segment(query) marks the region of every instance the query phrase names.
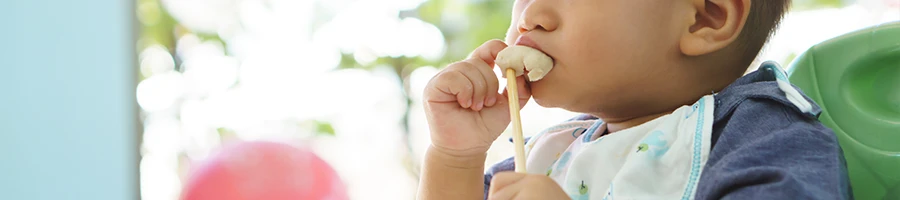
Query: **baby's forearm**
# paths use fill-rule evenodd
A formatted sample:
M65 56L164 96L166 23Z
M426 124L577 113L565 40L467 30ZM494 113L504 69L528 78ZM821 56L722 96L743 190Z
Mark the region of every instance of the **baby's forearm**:
M479 156L467 157L463 157L455 156L443 153L431 146L427 152L425 158L419 188L418 199L423 200L441 200L445 199L462 200L484 199L484 164L486 157L485 153Z

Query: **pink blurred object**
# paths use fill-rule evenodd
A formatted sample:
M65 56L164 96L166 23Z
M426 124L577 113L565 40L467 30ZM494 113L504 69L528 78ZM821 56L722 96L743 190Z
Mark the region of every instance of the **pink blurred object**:
M308 149L300 149L286 144L271 142L243 142L225 148L220 152L205 162L200 164L192 173L183 191L182 199L189 200L344 200L348 199L344 186L336 172L325 162Z

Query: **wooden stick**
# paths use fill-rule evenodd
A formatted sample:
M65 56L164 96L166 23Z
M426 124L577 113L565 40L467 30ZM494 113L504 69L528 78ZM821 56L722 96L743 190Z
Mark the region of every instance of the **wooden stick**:
M506 70L507 87L511 122L513 126L513 140L515 148L515 155L514 159L515 167L515 172L520 173L526 173L526 161L524 145L524 140L519 111L519 102L516 79L516 71L510 68Z

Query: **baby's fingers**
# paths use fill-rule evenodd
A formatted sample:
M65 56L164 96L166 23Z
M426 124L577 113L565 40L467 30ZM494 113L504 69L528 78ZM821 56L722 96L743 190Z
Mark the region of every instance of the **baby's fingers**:
M462 108L469 108L476 111L480 111L487 106L491 106L497 102L497 91L499 87L499 83L492 69L493 67L494 59L499 51L506 47L506 44L498 40L491 40L474 50L468 59L450 65L431 80L425 94L425 98L427 102L441 103L447 103L456 100Z
M496 57L499 52L508 46L500 40L491 40L486 42L473 51L471 55L465 61L475 66L475 69L480 72L484 79L487 87L487 92L484 97L484 106L493 106L496 102L498 100L496 95L499 88L499 82L493 70Z
M485 76L478 70L479 66L476 66L466 62L459 63L460 67L456 69L466 77L470 81L472 86L473 86L472 91L473 93L471 97L471 109L478 111L484 108L486 97L492 94L488 94L488 83Z
M433 86L428 88L434 88L430 90L435 90L441 95L426 95L426 101L439 103L446 102L451 102L455 99L462 108L470 108L473 104L472 100L473 90L474 87L471 81L459 70L445 70L435 76L432 81Z
M483 102L484 107L488 107L492 106L496 103L499 86L499 82L493 70L492 71L493 67L482 62L473 61L470 59L465 62L470 63L472 67L472 71L477 73L477 75L473 74L472 76L479 76L484 82L485 86L483 95L476 90L475 100L476 104L474 105L478 105L478 102Z
M495 40L490 40L484 43L473 51L469 56L469 59L475 61L484 63L487 66L493 66L498 53L504 49L508 47L503 41L494 39Z

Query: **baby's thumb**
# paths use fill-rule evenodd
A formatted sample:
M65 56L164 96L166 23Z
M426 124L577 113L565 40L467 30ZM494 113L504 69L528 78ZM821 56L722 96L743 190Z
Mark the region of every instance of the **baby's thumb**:
M520 76L516 78L516 84L517 88L519 109L523 108L527 102L528 102L531 97L531 93L530 88L527 81L525 81L525 77L524 76ZM501 97L508 101L509 97L509 85L507 85L507 88L505 88Z

